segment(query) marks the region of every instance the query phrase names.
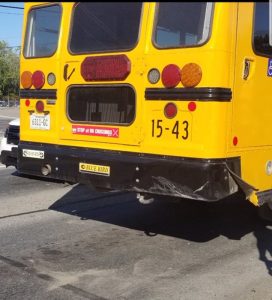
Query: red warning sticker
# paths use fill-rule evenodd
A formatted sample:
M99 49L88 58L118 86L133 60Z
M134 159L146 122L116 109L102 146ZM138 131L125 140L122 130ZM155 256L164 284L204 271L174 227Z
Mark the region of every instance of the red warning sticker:
M75 125L72 125L72 133L75 134L83 135L96 136L106 137L119 138L119 128L102 127L94 126Z

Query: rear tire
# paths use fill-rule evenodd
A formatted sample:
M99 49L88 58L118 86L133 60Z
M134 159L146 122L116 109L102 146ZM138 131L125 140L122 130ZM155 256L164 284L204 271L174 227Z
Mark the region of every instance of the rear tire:
M272 222L272 203L266 203L262 205L263 206L258 207L258 214L261 219L267 221Z

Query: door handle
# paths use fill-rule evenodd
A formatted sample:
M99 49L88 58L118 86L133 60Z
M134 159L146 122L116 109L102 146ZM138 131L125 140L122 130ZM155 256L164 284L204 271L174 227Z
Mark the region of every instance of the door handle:
M64 71L63 76L65 81L67 81L67 76L69 64L65 64L64 69Z
M246 80L247 80L248 77L250 72L250 60L246 59L245 58L244 64L243 79Z
M252 63L255 61L251 58L245 58L244 62L243 77L244 80L247 80L250 74L251 72L252 74Z
M69 75L68 74L68 70L69 64L65 64L64 69L64 74L63 72L64 79L65 81L69 80L73 73L74 73L75 69L74 67Z

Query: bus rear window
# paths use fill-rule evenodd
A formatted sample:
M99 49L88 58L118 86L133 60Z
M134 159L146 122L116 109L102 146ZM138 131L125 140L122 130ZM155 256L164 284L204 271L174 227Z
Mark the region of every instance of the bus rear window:
M59 33L60 22L61 14L61 9L59 5L55 5L51 6L43 7L36 8L31 10L28 16L26 35L25 39L24 48L24 56L28 58L42 57L46 57L50 56L54 54L57 48Z
M202 2L190 3L182 2L184 3L174 2L162 2L157 5L157 14L153 40L157 48L175 48L201 45L206 42L209 36L211 23L212 7L212 3Z
M68 94L68 108L67 110L69 119L74 122L93 123L98 123L119 124L128 125L133 122L135 115L135 91L129 86L81 86L79 87L71 87Z
M70 49L73 53L85 53L96 52L129 50L135 47L138 40L138 36L140 24L142 5L142 3L132 2L128 3L124 2L120 3L114 2L113 3L81 2L75 6L71 32Z

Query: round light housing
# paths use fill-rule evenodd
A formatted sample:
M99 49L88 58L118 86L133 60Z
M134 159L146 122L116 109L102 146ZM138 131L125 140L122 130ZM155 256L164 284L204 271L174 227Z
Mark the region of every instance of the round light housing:
M160 79L160 73L158 69L155 68L151 69L148 73L148 79L151 84L156 84Z
M174 103L170 102L169 104L168 102L164 108L164 113L166 117L170 119L174 118L177 114L177 107Z
M180 70L178 66L173 64L169 64L163 69L162 74L162 81L163 85L167 88L173 88L178 85L181 79L180 72Z
M35 88L37 89L41 89L43 86L45 82L45 77L43 72L38 70L39 71L35 71L32 76L32 82Z
M21 83L24 89L28 89L31 88L32 84L32 73L29 71L24 71L21 75Z
M41 113L42 112L44 111L44 103L41 101L37 101L36 104L36 108L37 112Z
M51 86L55 84L56 80L56 77L54 73L49 73L47 77L47 81L50 86L51 84Z
M189 112L190 110L192 112L196 110L196 103L194 102L189 102L188 105Z
M187 63L181 70L181 83L182 83L184 87L194 87L199 84L202 78L202 71L200 66L194 63Z

